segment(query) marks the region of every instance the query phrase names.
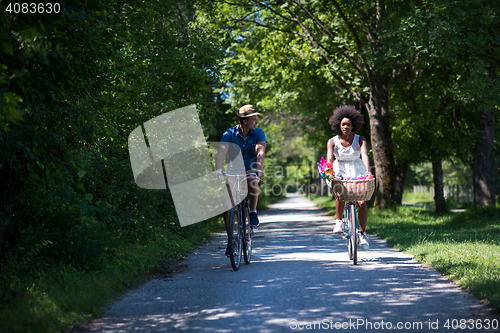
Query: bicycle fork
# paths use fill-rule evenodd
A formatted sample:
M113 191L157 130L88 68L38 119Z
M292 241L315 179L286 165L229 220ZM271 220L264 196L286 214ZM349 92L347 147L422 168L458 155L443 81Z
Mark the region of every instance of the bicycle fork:
M351 233L351 225L346 221L351 221L352 219L350 205L346 204L344 211L343 227L342 238L347 239L345 240L349 241ZM354 210L354 227L357 232L358 226L358 220L356 212L356 210ZM358 242L359 244L359 239Z

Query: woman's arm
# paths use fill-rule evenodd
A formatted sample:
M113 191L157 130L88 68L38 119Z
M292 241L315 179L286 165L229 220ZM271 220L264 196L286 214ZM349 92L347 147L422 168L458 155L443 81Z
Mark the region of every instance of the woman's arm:
M361 158L363 162L366 172L367 175L371 175L370 168L370 166L368 154L368 144L365 138L360 136L360 142Z
M333 138L332 138L328 140L327 145L327 161L331 164L333 164L334 159L334 155L333 152L335 143Z

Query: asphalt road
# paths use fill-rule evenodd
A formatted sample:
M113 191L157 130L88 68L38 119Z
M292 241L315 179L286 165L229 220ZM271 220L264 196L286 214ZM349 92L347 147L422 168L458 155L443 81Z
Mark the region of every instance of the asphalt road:
M387 247L384 241L371 236L369 240L371 249L365 252L358 249L358 265L354 266L348 259L345 241L332 232L334 222L323 212L302 196L292 195L260 214L261 226L256 230L252 262L248 265L242 264L238 272L233 271L229 261L224 255L227 238L224 233L214 236L209 244L199 248L181 263L181 271L167 278L153 280L124 296L110 307L103 317L88 325L85 332L296 332L347 331L374 332L400 331L409 332L495 332L484 328L487 321L493 324L482 304L435 272L422 266L407 255ZM478 330L480 320L484 326Z

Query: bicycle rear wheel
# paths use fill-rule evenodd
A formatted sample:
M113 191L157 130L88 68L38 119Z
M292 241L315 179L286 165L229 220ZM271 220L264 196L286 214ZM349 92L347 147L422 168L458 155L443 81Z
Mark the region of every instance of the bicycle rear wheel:
M230 259L233 270L238 270L240 266L241 261L242 247L242 236L240 224L238 222L241 217L241 212L238 206L234 206L231 210L230 214L229 225L229 243Z
M351 221L350 219L351 225L350 227L351 231L351 238L350 236L352 249L351 248L352 255L353 265L357 265L357 235L356 220L357 218L356 213L356 209L355 204L352 204L351 207Z
M243 248L244 260L246 264L249 264L251 260L252 252L252 246L253 228L250 224L249 217L249 210L248 203L245 204L245 205L243 217L243 233L245 236L243 242Z

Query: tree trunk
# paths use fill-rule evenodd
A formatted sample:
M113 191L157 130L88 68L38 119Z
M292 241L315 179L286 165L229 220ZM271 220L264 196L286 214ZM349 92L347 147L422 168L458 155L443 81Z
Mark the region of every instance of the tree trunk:
M393 148L389 120L389 109L387 85L381 77L375 75L372 79L368 107L370 118L371 141L374 159L376 180L375 203L376 207L384 209L390 207L392 203L392 194L394 183L394 161Z
M397 167L395 173L394 200L396 204L401 205L402 203L402 199L404 188L405 180L409 165L407 158L406 160L404 160L402 164Z
M493 172L492 168L494 135L495 123L495 109L493 108L489 110L482 110L478 112L478 125L479 136L476 142L474 150L473 180L474 192L474 205L478 205L482 206L489 205L495 205L495 193Z
M437 157L433 160L432 165L433 171L434 193L435 191L434 197L436 209L436 212L442 212L447 210L446 203L444 196L443 181L442 158L442 153L440 150Z
M474 205L478 205L482 206L489 205L495 205L495 193L493 171L493 149L495 133L495 107L488 110L479 110L477 125L479 135L476 141L474 152L473 179L474 193ZM490 78L494 85L496 78L496 67L492 65L489 69L490 73Z

